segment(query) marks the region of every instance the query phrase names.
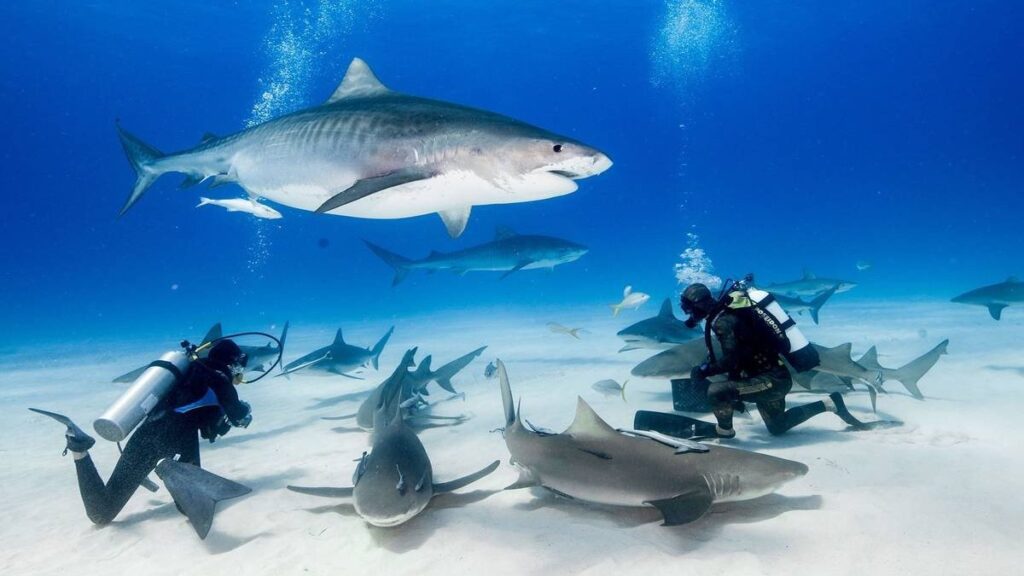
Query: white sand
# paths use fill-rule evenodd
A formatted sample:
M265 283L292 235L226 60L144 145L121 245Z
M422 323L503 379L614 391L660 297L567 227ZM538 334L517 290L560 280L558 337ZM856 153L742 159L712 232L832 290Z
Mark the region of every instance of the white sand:
M254 494L221 506L207 541L200 541L163 488L155 495L141 489L111 526L94 528L83 513L71 457L61 458L62 427L25 409L31 405L65 413L86 427L124 388L106 381L159 355L161 343L131 343L128 357L105 352L101 364L75 346L61 346L62 359L44 364L45 349L26 357L7 357L0 392L2 405L0 575L95 574L565 574L1019 574L1024 534L1024 432L1019 420L1024 374L989 367L1023 367L1024 313L1011 309L996 323L982 309L919 301L910 305L837 303L823 309L821 328L801 322L812 340L831 345L852 339L855 355L877 343L883 365L895 367L949 337L949 352L920 383L927 401L910 399L895 381L879 399L879 415L904 420L901 429L852 433L828 413L780 438L769 437L758 417L738 420L739 446L805 462L811 471L776 494L754 501L716 506L710 515L688 526L665 528L656 510L603 508L562 500L541 491L500 491L516 477L500 434L489 432L503 424L497 382L482 377L488 359L503 358L525 417L535 425L562 431L572 419L576 395L582 395L614 426L629 426L634 409L669 410L668 382L632 379L626 392L629 403L591 391L590 384L603 378L623 379L647 351L619 354L615 330L657 311L652 303L612 320L603 307L420 318L399 322L377 373L369 372L365 381L310 374L262 381L240 391L254 407L254 424L202 449L205 468L254 488ZM389 374L405 348L416 345L438 365L485 343L490 348L454 381L468 398L445 405L442 413L471 412L474 417L461 427L426 430L421 434L439 482L469 473L498 458L503 463L496 473L456 494L437 497L420 516L394 530L369 527L345 503L287 492L285 484L349 485L356 458L366 448L367 434L332 432L340 423L318 418L354 412L361 398L349 393L369 389ZM334 328L295 325L288 339L289 360L332 339ZM370 346L390 323L343 326L349 342ZM104 477L112 469L117 449L102 440L92 453ZM588 329L581 342L546 329L548 320ZM870 418L866 393L846 396L855 412ZM793 394L791 405L814 400L811 395Z

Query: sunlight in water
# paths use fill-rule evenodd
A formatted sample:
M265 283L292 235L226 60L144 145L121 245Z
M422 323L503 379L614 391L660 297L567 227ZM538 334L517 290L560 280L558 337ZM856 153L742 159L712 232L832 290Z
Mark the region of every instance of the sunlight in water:
M722 282L721 278L713 274L713 264L711 260L699 245L699 235L690 231L687 235L687 247L680 255L681 261L674 266L676 278L680 286L684 287L696 282L703 283L711 289L715 289L721 286Z
M666 4L666 12L660 31L655 35L651 52L653 71L652 80L654 84L671 86L684 90L701 80L715 64L721 64L735 48L735 29L724 2L720 0L669 0Z
M272 25L263 42L263 50L266 61L266 74L259 79L259 93L246 122L248 128L309 105L315 98L309 92L316 73L326 70L344 70L342 41L351 31L357 16L364 19L373 17L375 9L373 2L358 2L347 0L315 0L307 2L292 0L280 0L271 9ZM256 272L263 266L269 255L271 243L269 235L272 226L279 225L254 218L255 239L250 245L249 271Z

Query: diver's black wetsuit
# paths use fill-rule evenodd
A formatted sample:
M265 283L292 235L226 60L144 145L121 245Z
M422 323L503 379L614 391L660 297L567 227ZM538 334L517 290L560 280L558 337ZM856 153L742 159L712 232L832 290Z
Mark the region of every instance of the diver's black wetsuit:
M160 460L178 455L180 461L200 466L199 433L211 441L228 430L224 417L233 424L242 421L250 412L248 405L240 401L228 368L207 360L202 363L194 362L184 378L155 408L129 439L119 460L107 483L103 482L89 454L75 461L81 494L89 519L96 524L110 523ZM218 405L209 405L182 412L176 411L201 399L212 389Z
M776 348L776 340L768 328L755 314L752 307L726 308L708 321L722 347L721 357L704 372L705 377L725 373L729 380L709 383L707 397L721 428L731 430L734 408L738 402L755 402L770 434L779 435L812 417L826 411L825 403L820 401L785 410L785 397L792 387L792 379Z

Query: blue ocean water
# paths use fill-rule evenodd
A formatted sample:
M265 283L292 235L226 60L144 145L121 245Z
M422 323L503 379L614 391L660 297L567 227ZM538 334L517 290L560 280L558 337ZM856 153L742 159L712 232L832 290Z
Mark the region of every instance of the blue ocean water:
M141 3L121 1L6 3L0 10L0 104L3 110L0 290L3 347L128 335L193 335L215 320L246 329L291 321L326 324L498 307L588 306L603 315L628 283L658 299L678 291L674 268L687 246L701 248L722 277L752 272L765 281L793 280L804 269L861 283L844 298L943 298L1021 272L1024 165L1024 47L1019 30L1024 4L992 1L824 3L698 1L642 2L291 1ZM115 120L163 152L192 147L205 132L224 134L327 98L357 55L392 89L492 110L577 138L606 152L616 163L607 173L580 182L577 193L541 202L476 208L463 238L450 240L436 215L404 220L369 220L317 215L283 207L284 219L266 222L212 208L195 209L199 194L237 198L240 188L178 190L179 177L165 176L125 217L116 217L135 179L115 134ZM524 271L499 281L495 273L416 275L392 289L390 269L364 247L363 238L413 258L490 240L497 226L566 238L591 248L585 258L549 271ZM857 271L859 259L872 262L870 270Z

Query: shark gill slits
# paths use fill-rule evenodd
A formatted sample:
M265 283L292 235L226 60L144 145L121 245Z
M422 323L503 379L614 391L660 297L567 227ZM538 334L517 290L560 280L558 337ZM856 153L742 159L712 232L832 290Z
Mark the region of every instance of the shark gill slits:
M603 460L611 460L612 458L611 456L605 453L599 451L581 448L578 449L581 451L590 454Z
M556 153L560 153L563 149L563 145L561 144L555 144L553 147L553 151Z

